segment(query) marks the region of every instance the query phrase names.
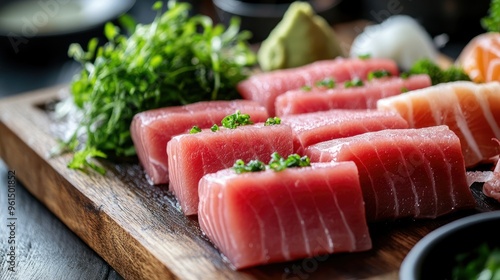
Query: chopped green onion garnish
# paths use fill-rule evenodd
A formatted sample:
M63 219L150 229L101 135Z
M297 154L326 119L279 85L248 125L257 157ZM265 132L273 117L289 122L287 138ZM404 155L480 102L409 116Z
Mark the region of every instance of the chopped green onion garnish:
M266 170L267 167L277 172L281 171L287 168L298 167L304 167L311 166L310 159L306 156L301 157L297 154L293 154L287 157L286 159L284 158L276 152L271 155L271 160L267 166L262 162L258 160L251 160L246 165L243 160L239 159L234 163L233 168L235 172L239 174L247 172L257 172Z
M269 163L269 167L275 171L281 171L287 168L292 167L303 167L310 166L310 159L306 156L301 157L297 154L293 154L289 156L285 159L280 155L276 152L272 154L271 159Z
M275 117L273 118L269 118L266 120L264 125L266 126L273 125L281 124L281 119L279 117Z
M306 86L302 86L301 89L304 91L309 91L313 88L309 85L304 85Z
M198 133L202 131L201 128L200 128L197 126L193 126L189 132L191 134L193 134Z
M362 87L364 85L363 81L358 78L354 78L353 80L347 81L344 83L344 87L346 88L355 87Z
M331 89L331 88L335 88L335 81L331 78L327 78L325 79L324 79L315 83L316 86L320 87L325 87Z
M253 123L250 119L250 115L246 114L242 114L238 109L235 114L229 115L225 117L224 118L221 122L223 127L227 128L234 129L239 126L253 124Z
M389 71L385 70L378 70L376 71L372 71L368 73L367 79L370 81L374 79L382 78L383 77L387 77L391 76L391 73Z
M371 54L362 54L357 57L360 59L367 59L371 58Z
M264 163L258 160L252 160L248 162L250 163L245 164L244 160L239 159L234 163L233 168L237 174L239 174L249 172L254 172L263 171L267 168L266 167Z

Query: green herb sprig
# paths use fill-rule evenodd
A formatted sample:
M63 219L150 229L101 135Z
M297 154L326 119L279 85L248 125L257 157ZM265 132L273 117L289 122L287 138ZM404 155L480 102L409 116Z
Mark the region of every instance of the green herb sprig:
M500 32L500 0L491 0L488 12L488 15L482 18L481 20L481 24L484 29L489 32Z
M486 279L490 280L500 279L500 248L493 248L484 243L483 243L474 250L466 253L460 254L456 256L456 265L452 270L453 279Z
M160 107L187 104L203 100L232 99L240 97L234 86L249 75L252 66L256 64L256 56L247 42L251 35L248 31L240 31L240 21L236 18L232 19L227 29L222 25L214 25L210 17L201 15L190 16L190 4L170 0L166 12L162 13L162 2L155 3L153 7L158 13L152 24L137 24L129 17L123 17L121 21L129 28L130 36L122 35L119 28L110 22L105 25L104 33L109 42L99 47L97 39L90 40L85 52L79 44L70 45L68 55L81 64L82 70L71 83L71 92L75 106L84 114L77 129L69 139L64 141L58 150L76 152L68 167L76 169L97 169L90 159L95 157L120 156L131 156L136 154L131 138L129 127L134 115L139 112Z
M470 77L463 71L463 69L456 66L451 66L447 69L443 69L438 65L434 62L428 59L422 59L415 62L408 72L404 72L401 74L403 78L407 78L411 75L418 74L427 74L431 79L433 85L449 82L456 81L470 81Z

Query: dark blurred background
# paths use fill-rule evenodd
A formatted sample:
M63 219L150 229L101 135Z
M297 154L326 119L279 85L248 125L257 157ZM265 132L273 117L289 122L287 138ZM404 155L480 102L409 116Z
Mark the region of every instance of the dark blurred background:
M77 64L67 57L68 44L75 42L85 45L91 37L100 37L103 43L102 33L104 22L115 20L119 13L127 12L139 22L150 23L156 14L151 8L155 1L151 0L1 0L0 4L0 97L58 84L68 83L79 69ZM323 16L332 24L363 18L376 22L380 22L393 15L406 14L413 16L422 24L432 36L447 34L450 40L441 51L454 58L466 43L474 36L484 31L479 24L481 17L486 15L490 2L486 0L477 0L473 2L465 0L312 0L310 2L319 14ZM254 34L252 42L257 43L265 38L269 32L279 20L291 1L287 0L198 0L189 1L193 6L193 13L209 14L216 21L227 22L230 17L236 15L243 19L242 28L251 30ZM84 16L76 12L77 8L86 12Z

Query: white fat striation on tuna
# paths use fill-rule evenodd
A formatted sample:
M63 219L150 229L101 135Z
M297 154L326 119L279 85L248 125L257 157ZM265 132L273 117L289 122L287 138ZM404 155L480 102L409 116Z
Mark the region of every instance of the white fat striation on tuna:
M481 108L484 115L489 125L492 129L494 131L495 137L496 139L500 139L500 129L497 122L494 117L490 108L489 109L489 104L487 100L485 95L477 91L479 90L475 90L474 93L477 99L478 103ZM498 83L488 83L490 84L486 84L483 90L488 90L493 92L497 92L498 90ZM471 85L469 84L469 86L473 86Z
M500 151L489 139L500 137L499 114L495 111L500 105L500 96L496 93L500 91L500 82L492 82L481 84L465 81L458 81L440 84L422 89L414 90L405 94L381 99L377 103L377 109L382 110L399 112L407 121L410 127L417 128L440 125L448 125L460 138L465 161L466 167L473 167L482 162L487 161Z

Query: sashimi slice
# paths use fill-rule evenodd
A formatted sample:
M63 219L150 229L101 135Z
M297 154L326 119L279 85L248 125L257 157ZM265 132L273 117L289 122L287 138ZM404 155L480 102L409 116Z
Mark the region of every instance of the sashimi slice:
M462 67L469 76L471 80L478 83L496 81L500 81L500 33L496 32L490 32L478 35L469 42L462 51L457 60L457 64Z
M341 84L337 84L335 88L329 89L322 87L314 87L310 90L299 89L291 90L277 97L275 104L275 111L277 116L306 113L311 112L324 111L332 109L376 109L378 100L384 98L397 95L409 91L428 87L432 85L431 80L427 74L409 76L408 78L394 77L390 77L364 82L364 86L346 88Z
M243 113L250 115L253 122L264 122L268 117L266 109L257 103L249 100L235 100L233 101L211 101L199 102L183 106L176 106L157 109L142 112L135 115L130 128L133 142L140 162L144 169L150 183L153 184L164 184L168 183L168 160L166 150L166 146L168 142L173 136L184 133L188 133L191 128L196 125L201 128L208 128L215 124L220 124L221 120L226 116L234 113L238 110Z
M407 122L398 113L392 112L382 112L375 110L330 110L328 111L293 115L281 117L281 122L291 126L294 134L294 149L296 153L303 154L305 148L311 145L321 142L334 139L352 136L366 132L387 129L408 128Z
M500 82L494 82L479 84L469 82L462 81L441 84L423 89L413 91L406 94L382 99L378 101L377 108L381 110L397 111L408 122L411 128L419 128L440 125L446 125L457 134L460 140L465 161L466 167L472 167L482 162L487 161L492 157L500 154L499 146L492 138L500 139Z
M170 187L177 199L185 215L193 215L197 213L198 205L198 184L203 175L232 167L236 160L241 159L245 161L256 159L267 162L272 153L277 152L281 155L287 156L293 153L293 137L291 128L284 124L279 125L265 126L261 124L257 124L238 127L234 129L224 129L214 132L209 130L194 134L184 134L173 137L167 144Z
M315 83L326 78L332 78L337 82L342 82L356 78L365 80L370 71L385 70L389 72L393 75L398 75L399 71L395 62L388 59L377 59L337 58L332 60L327 60L315 62L307 65L295 68L260 73L252 76L238 84L237 88L243 98L253 100L266 107L270 116L275 116L275 101L278 96L289 90L301 88L302 86Z
M435 218L462 209L475 207L475 201L468 186L465 167L459 139L447 126L436 126L427 128L415 129L391 129L373 132L369 132L359 135L318 143L307 148L305 154L309 156L312 161L354 161L357 165L366 208L366 215L369 222L409 217L416 218Z
M205 175L200 181L199 188L200 203L198 216L201 229L236 269L240 269L257 265L287 261L332 253L365 251L371 249L372 244L365 216L363 200L356 165L350 161L340 163L313 163L311 167L291 168L278 172L268 170L260 172L237 174L230 168L214 173Z

